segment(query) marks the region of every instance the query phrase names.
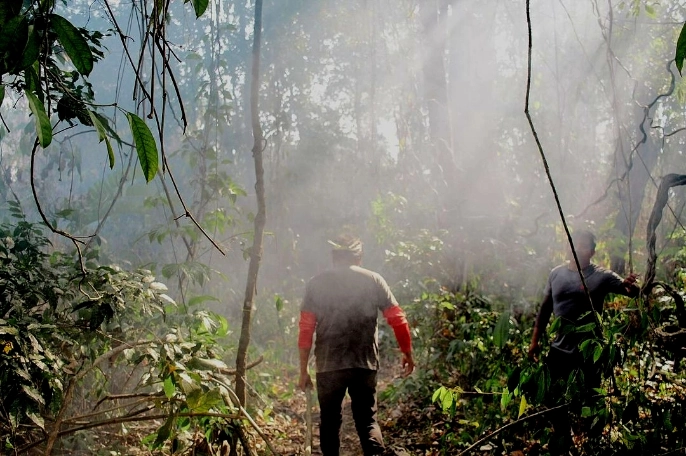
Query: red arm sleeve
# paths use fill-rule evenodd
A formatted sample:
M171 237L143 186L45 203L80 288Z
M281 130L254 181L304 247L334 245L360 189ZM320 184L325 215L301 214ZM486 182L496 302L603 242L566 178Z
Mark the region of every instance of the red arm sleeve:
M314 312L301 311L300 315L299 328L298 347L303 348L310 349L312 346L312 340L316 325L316 316Z
M392 305L383 311L383 315L389 324L393 329L396 339L402 353L411 353L412 348L411 345L411 338L409 326L404 312L398 305Z

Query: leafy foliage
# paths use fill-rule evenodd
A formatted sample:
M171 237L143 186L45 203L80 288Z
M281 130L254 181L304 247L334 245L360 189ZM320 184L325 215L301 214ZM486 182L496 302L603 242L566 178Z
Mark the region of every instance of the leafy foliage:
M582 372L574 372L560 385L552 385L546 364L526 360L526 348L530 338L532 322L523 316L513 319L509 313L493 311L495 303L481 295L440 292L422 295L408 310L416 329L415 346L422 367L415 377L392 385L384 392L384 399L393 400L411 394L417 405L398 405L418 410L431 425L425 429L426 438L440 441L441 454L453 454L491 432L519 419L523 421L499 437L488 441L491 448L510 452L518 449L527 454L546 453L551 442L550 426L544 413L531 421L525 418L555 405L567 405L574 418L572 424L579 439L574 442L583 454L656 454L680 448L686 443L678 430L686 424L686 414L682 404L686 396L686 380L677 360L670 361L673 355L653 335L652 328L665 318L674 319L670 306L649 311L638 303L616 298L608 305L602 326L602 335L588 339L581 346L582 354L606 374L600 390L587 397ZM406 418L398 420L394 430L416 426L409 409ZM557 319L550 332L564 329ZM560 394L551 400L552 390Z
M140 408L131 415L118 406L119 414L103 411L99 418L89 410L89 420L126 423L127 418L158 410L168 417L149 442L153 448L170 442L177 448L195 444L192 430L199 425L212 441L212 429L233 427L231 418L236 412L227 394L221 374L227 367L221 359L221 347L216 341L229 333L228 321L205 311L197 310L191 315L175 312L175 302L164 293L168 287L156 281L149 271L126 272L117 267L97 266L93 257L82 270L72 256L58 252L47 253L50 245L38 226L25 222L18 203L11 203L12 211L18 219L16 225L0 225L0 286L2 293L0 310L0 424L7 448L28 448L41 443L40 430L52 432L50 423L64 419L66 413L80 413L74 397L107 402L112 387L119 389L128 382L120 382L122 374L135 382L131 385L145 401L128 404ZM209 298L200 296L195 303Z

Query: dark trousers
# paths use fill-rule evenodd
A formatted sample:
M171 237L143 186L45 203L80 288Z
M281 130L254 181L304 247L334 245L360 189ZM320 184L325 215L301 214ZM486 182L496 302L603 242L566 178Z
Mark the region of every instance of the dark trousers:
M572 386L570 406L549 413L549 418L553 427L553 435L549 447L551 455L567 454L572 444L569 412L578 413L583 405L596 393L592 389L599 387L601 382L601 373L599 367L589 359L584 359L580 353L569 354L552 347L545 360L550 376L550 387L545 402L546 406L553 407L566 400L565 394L570 386L568 382L572 373L576 371L573 381L577 384Z
M356 428L365 456L380 455L384 450L384 444L380 428L376 420L377 405L376 400L376 371L356 368L319 373L316 374L318 399L320 406L320 445L323 456L338 456L340 444L340 430L342 422L342 403L347 391L351 399L351 406Z

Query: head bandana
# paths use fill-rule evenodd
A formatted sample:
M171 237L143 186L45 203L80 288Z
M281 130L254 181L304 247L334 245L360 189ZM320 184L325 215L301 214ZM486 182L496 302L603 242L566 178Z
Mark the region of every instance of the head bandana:
M345 251L353 253L359 256L362 252L362 243L359 239L350 237L342 237L337 239L334 241L330 240L326 241L332 246L334 251Z

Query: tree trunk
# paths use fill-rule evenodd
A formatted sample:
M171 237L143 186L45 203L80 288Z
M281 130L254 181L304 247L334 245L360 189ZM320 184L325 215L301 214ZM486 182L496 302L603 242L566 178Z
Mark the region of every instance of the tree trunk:
M458 186L458 169L455 162L454 149L449 102L448 79L446 64L446 49L449 37L448 30L448 10L452 0L434 0L421 3L420 14L423 35L424 57L423 63L424 97L428 111L430 148L433 152L433 164L431 171L436 188L438 202L437 227L453 233L447 240L445 249L443 285L454 291L460 289L464 282L464 254L455 230L450 229L457 227L460 218L458 208L458 196L462 194Z
M256 177L256 182L255 186L257 203L257 213L254 220L254 235L253 244L250 250L250 260L243 309L242 323L236 361L236 393L242 406L246 406L246 399L245 379L247 351L250 341L251 322L254 298L256 292L258 275L263 248L263 237L266 218L263 157L264 143L263 133L259 121L258 101L259 87L260 53L261 30L262 22L262 0L256 0L255 7L254 33L252 55L251 98L250 102L253 137L254 141L252 151Z
M457 172L454 160L448 101L448 86L445 59L445 51L448 39L447 24L447 12L449 0L436 0L424 2L421 6L421 17L424 46L423 76L424 80L424 95L428 110L429 124L429 134L435 161L437 165L436 176L443 188L440 192L442 207L445 210L449 209L448 195L456 188L452 185L456 180Z

